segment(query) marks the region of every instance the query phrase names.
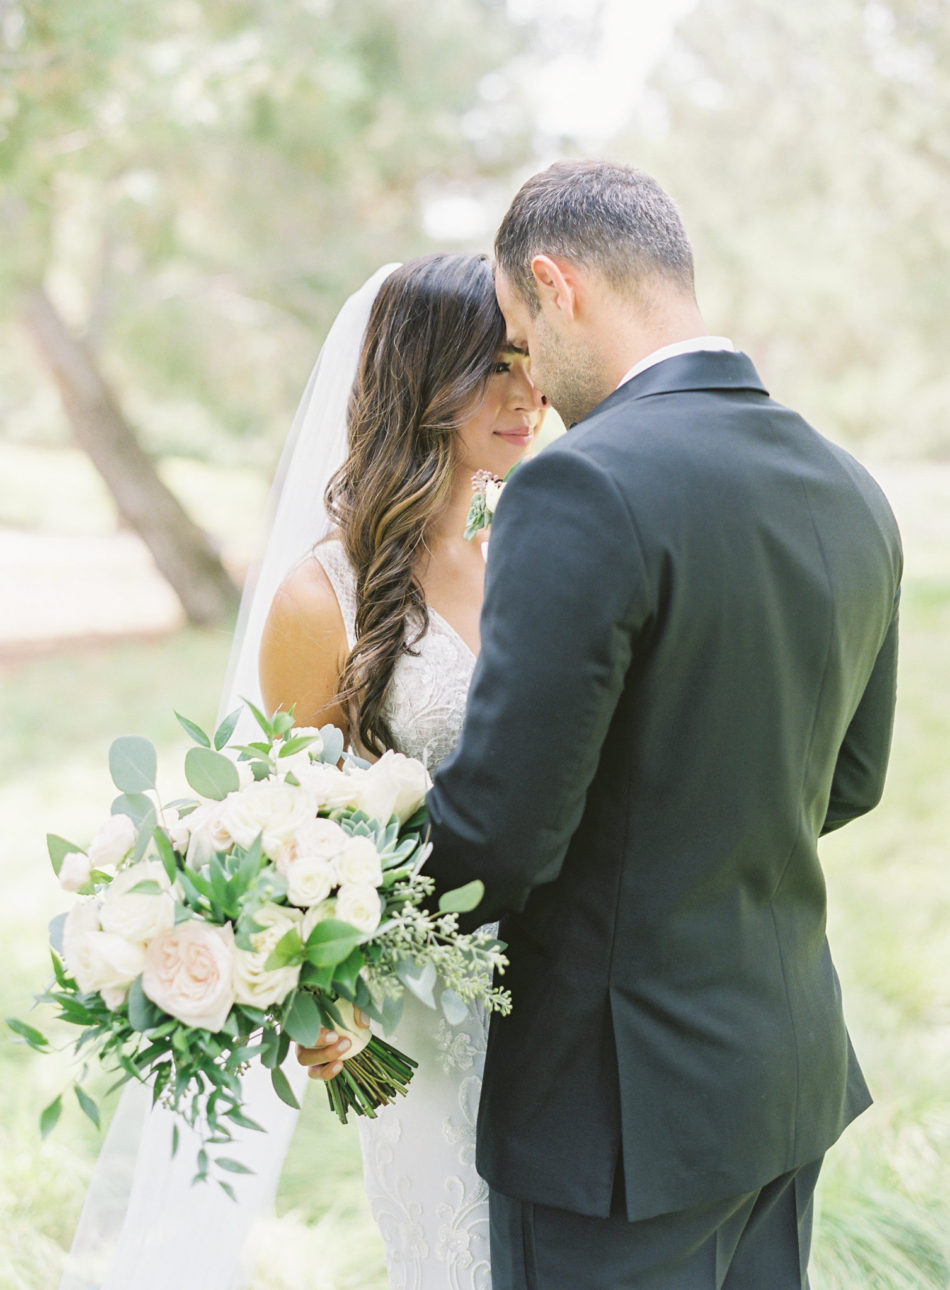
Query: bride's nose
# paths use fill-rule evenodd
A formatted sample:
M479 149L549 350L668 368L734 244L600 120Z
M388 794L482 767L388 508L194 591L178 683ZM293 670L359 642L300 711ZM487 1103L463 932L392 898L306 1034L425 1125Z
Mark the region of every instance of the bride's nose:
M545 406L546 400L532 380L529 372L526 367L520 365L516 371L514 388L512 394L512 401L516 410L523 411L536 411Z

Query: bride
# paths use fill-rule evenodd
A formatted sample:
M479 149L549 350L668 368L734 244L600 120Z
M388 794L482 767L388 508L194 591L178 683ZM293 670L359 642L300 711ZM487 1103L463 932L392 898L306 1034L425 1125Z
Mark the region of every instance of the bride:
M488 262L481 256L435 255L411 262L387 277L374 301L348 412L349 455L326 491L327 508L337 530L293 570L274 600L263 632L260 675L266 708L294 708L298 725L319 725L330 720L345 730L354 749L371 758L390 746L422 760L431 772L452 749L459 735L477 647L485 568L481 542L463 539L475 471L504 475L530 449L540 424L543 400L529 378L526 355L507 347ZM392 1290L487 1290L489 1284L487 1189L474 1169L474 1130L487 1031L484 1011L472 1008L466 1022L453 1028L410 996L394 1041L421 1063L405 1099L360 1124L366 1194L382 1235ZM341 1056L350 1042L343 1039L320 1058ZM330 1077L341 1068L338 1060L324 1071Z
M273 709L293 707L298 725L336 723L361 755L373 757L389 746L419 758L433 771L457 741L475 657L485 566L480 542L463 540L473 474L480 469L502 475L529 451L541 423L543 400L529 378L526 355L507 347L488 260L480 255L436 254L381 269L343 306L324 344L278 467L268 542L254 584L243 601L221 713L245 697ZM139 1087L128 1087L115 1114L82 1214L59 1290L166 1290L234 1290L245 1283L241 1248L252 1218L271 1201L296 1116L274 1097L265 1072L253 1067L244 1081L248 1111L268 1132L242 1134L229 1151L254 1172L241 1180L238 1206L209 1187L191 1188L197 1144L186 1140L171 1158L171 1117ZM359 1124L368 1201L383 1237L391 1290L489 1290L487 1190L474 1169L474 1128L488 1020L474 1008L461 1026L451 1027L410 997L394 1040L421 1063L406 1098Z

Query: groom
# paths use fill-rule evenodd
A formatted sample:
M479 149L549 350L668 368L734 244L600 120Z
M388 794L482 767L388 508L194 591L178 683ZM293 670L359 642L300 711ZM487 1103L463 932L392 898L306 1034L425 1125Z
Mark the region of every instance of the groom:
M786 1290L806 1286L812 1195L823 1154L870 1099L849 1041L825 931L825 894L816 839L870 810L881 795L893 718L901 548L893 516L876 484L850 456L769 397L749 359L706 330L695 301L691 249L673 203L649 176L620 166L560 162L523 185L496 238L497 294L513 345L530 353L532 378L573 429L511 478L493 524L479 659L461 741L428 795L434 850L427 869L444 889L481 877L487 893L471 923L502 917L514 1011L492 1021L478 1126L478 1169L491 1186L492 1290Z

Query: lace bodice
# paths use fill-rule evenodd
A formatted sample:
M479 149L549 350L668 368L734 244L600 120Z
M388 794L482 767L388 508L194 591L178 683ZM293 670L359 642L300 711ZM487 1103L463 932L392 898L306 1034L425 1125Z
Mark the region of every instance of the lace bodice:
M384 711L392 731L397 752L420 759L431 773L456 745L461 730L467 694L475 659L471 649L447 621L430 608L428 632L414 647L415 654L403 654L398 660ZM316 547L314 553L327 574L338 600L351 650L355 641L356 597L356 578L340 540L330 539Z

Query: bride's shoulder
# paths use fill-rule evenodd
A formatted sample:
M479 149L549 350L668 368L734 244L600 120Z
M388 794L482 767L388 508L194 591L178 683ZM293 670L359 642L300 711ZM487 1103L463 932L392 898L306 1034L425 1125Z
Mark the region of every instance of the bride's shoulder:
M328 720L344 728L345 716L335 702L348 649L346 628L333 584L320 561L312 555L299 562L280 586L271 604L261 638L259 669L263 697L269 710L294 708L297 724L321 724Z
M280 585L272 603L269 618L276 625L322 627L341 624L341 614L336 585L328 567L333 568L329 543L325 543L298 563Z

